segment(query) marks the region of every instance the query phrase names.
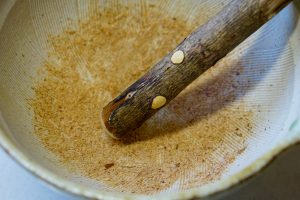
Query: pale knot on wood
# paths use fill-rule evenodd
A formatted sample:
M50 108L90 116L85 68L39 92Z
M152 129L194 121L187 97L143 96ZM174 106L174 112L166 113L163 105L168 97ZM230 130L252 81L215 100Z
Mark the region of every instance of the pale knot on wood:
M184 56L185 56L183 51L179 50L175 52L174 53L171 58L172 63L175 64L179 64L183 62L184 58Z
M157 96L153 99L151 107L152 109L156 109L160 108L165 105L167 100L166 99L164 96Z

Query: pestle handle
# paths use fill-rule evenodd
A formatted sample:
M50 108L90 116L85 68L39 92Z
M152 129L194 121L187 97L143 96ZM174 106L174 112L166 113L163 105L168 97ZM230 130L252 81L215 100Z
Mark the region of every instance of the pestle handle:
M205 24L191 34L184 40L171 52L150 69L149 71L103 108L102 115L103 123L109 134L115 138L121 138L127 131L136 129L145 121L174 98L186 87L199 76L227 54L264 24L288 4L292 0L234 0Z

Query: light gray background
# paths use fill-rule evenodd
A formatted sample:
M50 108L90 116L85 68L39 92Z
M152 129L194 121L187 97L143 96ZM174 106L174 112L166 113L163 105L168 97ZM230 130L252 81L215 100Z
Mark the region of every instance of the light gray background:
M295 200L300 199L300 144L285 152L277 159L270 166L257 176L239 187L235 188L225 195L219 195L213 199L222 200L270 200L279 200L283 199L288 200ZM0 149L0 200L78 200L80 199L51 189L44 183L35 178L4 153L4 151Z

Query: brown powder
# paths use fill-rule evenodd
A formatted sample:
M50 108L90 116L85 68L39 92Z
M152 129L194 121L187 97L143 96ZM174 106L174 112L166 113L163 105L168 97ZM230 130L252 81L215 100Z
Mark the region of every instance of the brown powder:
M115 141L106 136L102 129L100 121L100 112L103 106L135 80L173 48L196 27L196 23L192 26L187 25L185 21L167 16L151 7L143 18L142 26L138 17L128 15L128 9L124 8L116 15L108 10L91 16L87 21L80 22L78 29L68 29L59 35L50 37L49 42L53 48L49 52L49 56L42 68L45 78L34 87L36 95L30 103L34 111L34 117L33 122L36 134L47 149L59 157L62 163L75 169L83 175L96 180L120 191L150 194L167 188L179 180L180 189L185 189L205 184L218 179L226 169L246 147L245 141L252 131L252 112L246 110L243 104L236 101L243 93L247 87L247 82L243 76L243 67L228 58L217 64L222 66L211 69L193 83L168 105L149 120L138 130L134 132L124 141Z

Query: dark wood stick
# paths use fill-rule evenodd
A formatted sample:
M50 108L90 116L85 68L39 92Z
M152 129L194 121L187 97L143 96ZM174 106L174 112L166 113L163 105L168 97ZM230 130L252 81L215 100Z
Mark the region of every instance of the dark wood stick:
M171 52L159 62L149 71L105 107L102 112L102 116L104 124L110 134L116 138L120 138L128 131L138 128L141 124L178 95L181 91L206 70L217 62L258 29L288 4L292 0L234 0L214 17L190 35Z

